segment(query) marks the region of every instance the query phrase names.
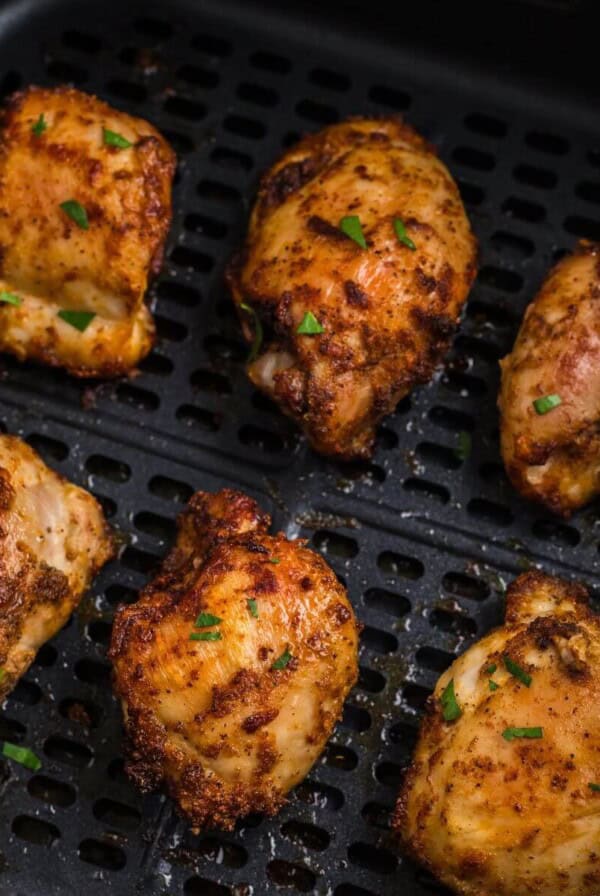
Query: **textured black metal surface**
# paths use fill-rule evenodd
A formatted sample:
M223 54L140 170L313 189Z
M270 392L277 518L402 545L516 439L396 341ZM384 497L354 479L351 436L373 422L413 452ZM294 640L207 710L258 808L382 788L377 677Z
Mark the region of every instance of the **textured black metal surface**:
M588 509L567 526L519 500L508 486L499 461L495 404L499 359L510 347L521 313L550 263L579 236L600 237L600 141L563 106L555 110L501 83L478 82L400 49L393 55L308 25L293 28L241 4L219 3L29 3L24 0L0 7L4 94L24 84L71 82L155 123L171 139L181 158L175 194L175 217L164 271L151 291L161 339L137 379L91 391L66 376L4 359L0 393L0 417L5 427L26 437L54 467L96 493L127 542L119 560L105 569L69 626L41 651L37 662L11 695L0 717L0 737L31 746L44 760L39 774L0 762L1 896L77 894L244 896L295 892L337 896L423 896L446 892L398 855L389 837L389 814L415 735L420 709L439 675L461 648L501 619L504 584L531 563L599 585L597 512ZM399 111L436 143L458 180L482 248L481 271L448 363L433 384L405 400L381 428L373 463L346 467L317 459L294 430L245 380L242 363L245 353L222 281L223 264L240 237L258 175L296 135L351 113ZM105 652L115 605L130 600L171 541L177 511L194 489L236 485L256 495L288 534L308 537L344 579L362 622L361 677L324 757L274 820L249 819L233 834L192 837L161 797L141 800L122 775L119 712L111 694ZM455 453L463 431L472 435L472 452L464 462Z

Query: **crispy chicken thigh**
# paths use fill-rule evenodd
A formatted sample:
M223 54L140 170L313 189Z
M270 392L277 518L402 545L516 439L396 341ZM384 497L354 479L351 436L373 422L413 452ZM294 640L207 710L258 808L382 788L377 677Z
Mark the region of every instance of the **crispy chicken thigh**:
M316 451L345 458L368 457L372 450L376 425L415 385L428 381L448 346L475 273L476 245L456 185L446 168L423 138L399 119L356 119L337 124L306 138L284 154L262 179L243 251L231 262L228 279L248 341L261 322L265 339L247 369L252 382L279 403L283 411L300 423Z
M0 300L0 350L67 369L78 376L113 376L129 371L150 349L154 339L154 323L143 299L150 275L158 270L171 217L170 191L176 157L163 137L147 122L120 112L92 96L67 88L46 89L33 87L11 96L0 118L0 293L19 297L19 305ZM57 314L64 312L88 312L96 315L83 332ZM65 203L71 203L71 214L60 206ZM81 221L81 208L88 220Z
M36 452L18 438L0 434L0 666L3 671L0 681L0 700L4 698L31 663L41 645L55 634L65 623L95 574L114 552L113 540L99 504L89 493L67 481L46 466Z
M505 624L468 649L441 677L430 700L412 764L399 799L394 825L409 852L457 893L471 896L597 896L600 891L600 663L600 626L598 617L589 610L587 590L581 586L535 571L520 576L508 589ZM456 703L450 699L449 688L451 681Z
M600 244L581 243L573 254L562 259L550 273L527 311L512 353L501 361L502 381L499 402L501 417L501 448L508 475L517 489L525 496L542 503L558 514L568 516L600 491ZM540 415L533 403L548 396L557 397L561 402Z
M116 691L123 701L129 758L126 770L143 791L164 784L196 830L207 826L231 829L237 818L255 810L273 815L285 801L285 794L303 779L323 749L357 675L357 624L343 587L321 557L306 548L303 542L266 534L270 521L253 500L236 491L224 490L215 495L197 492L180 518L177 545L165 561L158 577L145 588L137 604L120 608L115 622L111 647Z

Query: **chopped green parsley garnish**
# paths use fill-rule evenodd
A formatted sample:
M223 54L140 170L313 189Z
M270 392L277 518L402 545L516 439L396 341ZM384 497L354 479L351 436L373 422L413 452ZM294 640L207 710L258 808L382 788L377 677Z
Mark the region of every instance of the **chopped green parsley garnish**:
M92 321L96 316L95 312L68 310L61 310L56 314L59 318L79 331L83 333L88 327Z
M196 619L194 625L198 628L203 628L212 626L220 624L223 620L217 616L207 612L201 612Z
M491 679L489 679L489 690L493 692L499 689L499 685Z
M342 232L344 233L359 245L362 249L367 249L367 243L363 233L359 217L354 215L344 217L339 221L339 226Z
M247 599L247 606L250 613L254 618L259 618L259 613L256 599Z
M399 218L394 218L394 229L398 240L412 250L416 250L416 245L407 234L404 222Z
M589 783L588 785L589 789L595 792L600 792L600 784L593 783Z
M443 719L448 722L457 720L462 715L462 711L457 701L454 686L454 681L452 678L442 693L440 700L442 708Z
M48 126L45 120L44 114L42 113L34 124L33 124L31 129L35 136L40 137L44 132Z
M306 311L301 322L297 328L296 333L303 335L316 335L324 332L324 328L312 312Z
M17 762L29 769L36 771L40 769L42 763L36 755L28 748L18 746L9 742L5 741L3 745L2 752L4 756Z
M539 739L543 738L543 727L537 727L525 728L523 727L507 727L502 733L502 737L507 741L511 741L518 738L535 739Z
M203 631L201 632L191 632L190 636L190 640L197 641L219 641L222 639L222 635L220 631Z
M508 672L520 681L529 688L532 682L532 677L508 656L503 657L504 664Z
M6 670L3 668L0 668L0 680L1 682L4 678L6 673Z
M261 348L263 340L263 332L262 323L257 313L251 306L246 303L241 303L240 308L253 317L254 325L254 336L252 345L247 359L247 363L251 363L257 358Z
M538 415L544 415L562 403L560 396L556 394L551 394L534 400L533 405Z
M0 291L0 302L12 305L17 306L21 305L23 300L21 296L7 291Z
M287 646L283 653L273 663L271 667L272 670L281 670L285 668L293 657L289 650Z
M497 664L493 663L489 665L488 665L485 670L486 674L491 675L493 675L497 668Z
M274 557L270 558L269 557L269 562L275 565L279 564L281 562L280 558Z
M89 224L86 210L76 199L70 199L60 204L60 207L65 213L69 217L76 223L78 227L85 230L89 229Z
M133 144L123 136L115 132L105 128L103 128L103 140L104 144L113 147L120 149L125 149L130 148Z

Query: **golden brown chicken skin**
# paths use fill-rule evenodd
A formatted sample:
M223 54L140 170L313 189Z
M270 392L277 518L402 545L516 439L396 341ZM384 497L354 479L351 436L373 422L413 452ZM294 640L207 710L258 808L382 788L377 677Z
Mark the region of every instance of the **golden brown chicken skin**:
M499 405L501 416L501 449L507 472L515 487L526 497L544 504L551 510L566 517L590 500L600 489L600 245L582 242L573 253L560 261L549 274L527 311L512 353L501 361L502 377ZM549 395L558 397L561 403L542 414L537 413L534 402Z
M114 685L123 703L128 752L127 772L144 792L164 785L195 829L210 827L231 829L238 818L254 811L273 814L283 805L287 792L303 779L323 749L357 675L357 623L343 587L321 557L306 548L303 541L268 535L269 517L261 511L255 501L236 491L224 490L214 495L197 492L180 518L177 545L165 561L158 577L144 589L138 603L119 609L114 625L110 655L114 664Z
M302 427L317 452L347 459L370 456L377 424L417 384L427 382L447 348L475 273L476 245L455 183L431 147L411 128L399 119L355 118L307 137L285 153L262 179L244 249L230 264L228 279L247 340L253 340L258 316L265 333L258 356L248 365L249 378ZM358 218L366 249L339 227L343 218ZM297 333L308 311L323 331L311 334Z
M48 89L33 87L10 97L0 117L0 295L18 296L19 305L0 300L0 350L55 366L61 366L78 376L114 376L129 371L149 352L154 340L154 322L143 300L150 276L158 271L171 218L171 186L176 157L163 137L148 122L117 111L95 97L67 87ZM58 315L63 312L92 312L95 316L82 332ZM61 207L64 202L78 203L88 219L83 227ZM113 144L118 137L130 144L122 148Z
M589 608L586 588L536 571L523 574L508 588L505 623L466 651L441 677L431 697L412 764L398 802L394 824L406 850L456 893L466 896L594 896L600 893L600 710L600 623ZM460 717L446 722L442 707L442 696L452 681Z
M0 435L0 669L0 701L6 696L30 665L40 647L64 625L96 573L114 553L113 539L99 504L91 495L49 469L33 449L19 439L8 435Z

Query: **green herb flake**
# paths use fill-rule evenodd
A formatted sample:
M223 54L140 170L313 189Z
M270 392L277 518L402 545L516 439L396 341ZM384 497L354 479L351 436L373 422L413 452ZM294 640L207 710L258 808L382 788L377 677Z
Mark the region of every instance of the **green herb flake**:
M105 128L103 128L103 144L119 149L124 149L131 148L133 144L120 134Z
M521 682L527 687L530 687L532 682L532 677L508 656L504 656L503 659L505 667L510 674Z
M520 727L507 727L502 733L502 737L507 741L511 741L518 738L533 739L539 739L543 738L543 727L532 727L528 728Z
M395 233L399 241L410 249L414 251L416 250L416 245L408 235L406 231L406 227L401 218L395 218L393 224Z
M60 208L64 211L66 215L74 221L80 228L85 230L89 229L89 224L86 210L76 199L70 199L60 204Z
M273 558L269 558L269 562L275 565L281 564L279 563L281 562L280 558L276 557L271 557Z
M454 681L452 678L442 693L440 700L442 708L443 719L448 722L455 721L462 715L462 711L457 701L454 686Z
M194 624L196 628L204 628L220 624L223 620L217 616L207 612L201 612L196 619Z
M43 112L32 126L31 130L36 137L40 136L44 133L48 126L45 120Z
M489 665L488 665L485 670L486 674L490 675L490 676L494 674L497 669L497 664L493 663Z
M355 215L343 217L339 223L340 230L355 242L363 249L367 249L367 243L363 233L359 217Z
M560 405L562 401L559 395L555 394L551 394L534 400L533 405L535 410L538 415L543 415Z
M247 599L247 607L251 615L255 618L259 618L259 613L256 599Z
M23 301L22 297L14 293L7 291L0 291L0 302L11 305L16 306L21 305Z
M489 690L493 692L499 689L499 685L491 679L489 679Z
M241 303L240 308L253 317L254 327L254 336L253 341L247 360L249 364L256 360L259 354L263 340L263 329L261 320L254 309L246 303Z
M297 328L296 333L303 335L316 335L324 332L324 328L312 312L306 311L301 322Z
M29 769L35 771L39 770L42 764L38 757L28 748L18 746L5 740L2 750L2 755L19 763Z
M6 674L6 670L4 668L0 668L0 682L3 680Z
M195 641L218 641L222 640L222 635L220 631L205 631L199 632L193 631L190 635L190 640Z
M82 333L86 330L92 321L96 316L95 312L67 310L61 310L56 314L59 318Z
M281 670L285 668L288 664L292 658L292 654L289 651L288 646L284 651L273 663L271 667L272 670Z
M470 433L466 431L461 431L458 436L458 442L455 451L456 456L459 460L463 461L467 460L471 453L472 443L472 438Z
M593 791L594 792L600 792L600 784L593 783L589 783L588 785L589 789Z

